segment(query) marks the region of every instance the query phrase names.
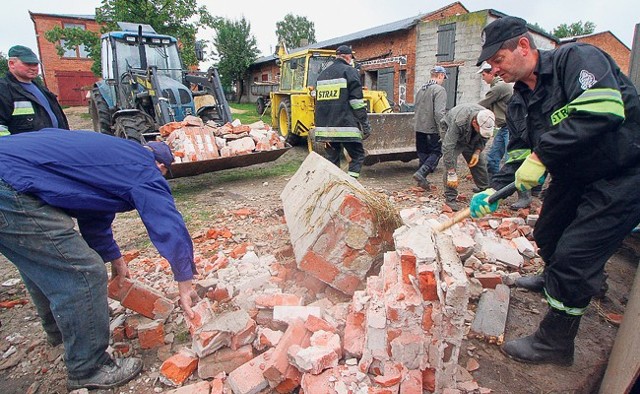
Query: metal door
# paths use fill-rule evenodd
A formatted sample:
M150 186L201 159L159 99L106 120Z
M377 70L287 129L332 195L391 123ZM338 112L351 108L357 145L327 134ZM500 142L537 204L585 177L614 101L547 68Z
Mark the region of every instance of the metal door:
M378 70L377 86L377 90L385 91L387 95L387 99L388 99L390 103L394 102L394 68L393 67L389 68L386 68Z

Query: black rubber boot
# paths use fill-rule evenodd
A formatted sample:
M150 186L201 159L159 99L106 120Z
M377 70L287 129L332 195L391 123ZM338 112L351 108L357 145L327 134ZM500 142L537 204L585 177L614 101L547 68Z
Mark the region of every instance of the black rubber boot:
M515 280L515 286L517 287L526 289L535 292L542 292L544 288L544 283L545 283L543 275L535 275L533 276L527 276L519 278Z
M545 282L543 274L539 275L527 276L516 279L514 284L517 287L526 289L530 291L541 293L543 292ZM608 290L608 285L606 280L608 276L605 271L603 281L598 294L594 295L595 298L602 299L605 297Z
M506 342L501 348L502 352L509 357L520 362L534 364L554 364L566 366L572 365L574 360L574 341L578 331L581 316L574 316L568 315L563 312L550 308L543 320L541 322L537 331L532 335L522 338Z
M517 191L519 197L518 201L510 205L510 209L515 210L527 208L531 205L532 200L530 191Z
M426 190L430 190L430 184L426 178L427 175L431 172L429 167L426 166L426 165L422 165L413 175L413 179L416 180L418 186Z

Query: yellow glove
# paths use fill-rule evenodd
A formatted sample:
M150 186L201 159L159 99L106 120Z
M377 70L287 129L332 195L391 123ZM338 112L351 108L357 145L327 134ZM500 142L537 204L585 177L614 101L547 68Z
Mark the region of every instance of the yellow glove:
M468 163L468 167L471 168L477 165L479 160L480 152L476 151L472 156L469 162Z
M515 173L515 185L518 190L523 191L529 190L536 186L544 183L546 176L546 168L537 158L530 154L524 161Z
M447 181L446 183L448 187L453 188L457 188L459 183L457 175L455 172L448 172L447 175Z

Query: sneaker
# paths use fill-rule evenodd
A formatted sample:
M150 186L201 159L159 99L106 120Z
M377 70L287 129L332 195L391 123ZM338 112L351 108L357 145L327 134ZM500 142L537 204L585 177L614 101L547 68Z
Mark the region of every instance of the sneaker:
M143 365L142 360L138 358L116 358L99 367L91 376L85 378L75 379L69 378L67 384L69 391L85 388L90 389L108 389L122 385L128 382L135 377L141 372Z
M430 188L430 184L428 180L421 174L417 172L413 174L413 179L416 180L418 186L425 190L429 190Z

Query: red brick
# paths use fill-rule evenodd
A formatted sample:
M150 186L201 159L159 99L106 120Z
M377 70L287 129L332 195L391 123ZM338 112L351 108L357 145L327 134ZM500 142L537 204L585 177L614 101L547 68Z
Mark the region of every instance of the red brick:
M283 380L275 387L276 391L283 394L293 392L295 388L299 386L302 378L302 373L298 369L291 365L289 365L286 370L283 376Z
M112 337L115 343L116 342L120 342L124 340L125 336L125 327L123 326L118 326L116 327L115 327L112 333Z
M282 337L283 332L275 330L266 327L262 327L259 331L257 340L255 344L256 349L259 351L266 349L266 348L275 347Z
M135 281L132 286L120 302L123 306L151 319L166 319L173 309L173 302L165 297L163 294L154 289L139 282Z
M335 374L335 370L332 368L325 371L318 375L313 375L309 373L303 374L301 382L301 387L305 394L322 394L333 393L334 382L336 379Z
M224 394L224 380L221 378L216 378L210 382L211 388L211 394Z
M209 379L214 377L223 372L228 374L247 362L254 358L252 346L247 345L234 350L227 348L223 348L212 354L199 359L198 368L198 376L202 379Z
M423 313L422 322L422 329L426 332L430 332L433 325L433 320L432 316L433 310L433 306L431 305L425 305Z
M235 350L243 346L251 343L255 338L257 325L255 321L251 319L249 319L245 328L239 332L235 333L231 338L230 348Z
M331 284L339 273L339 270L331 263L327 261L321 256L312 251L308 251L300 263L300 269L308 272L320 280L326 283Z
M244 394L257 393L269 386L268 382L263 375L263 371L266 367L266 362L272 358L273 349L271 349L266 352L245 363L230 373L227 382L232 389L234 394Z
M222 302L230 300L232 298L227 289L225 288L219 287L215 287L217 288L211 289L206 292L206 297L212 301Z
M126 318L124 323L125 333L125 337L129 339L136 338L138 333L138 328L141 324L145 324L151 322L151 320L145 317L138 315L131 315Z
M417 370L410 370L405 373L401 382L400 387L399 394L409 394L422 393L423 387L422 379L422 375L421 371Z
M436 378L435 373L435 369L433 368L428 368L422 371L422 389L430 392L434 392L435 390L435 382Z
M353 275L345 274L343 273L333 282L331 286L335 288L348 295L353 295L356 290L360 285L362 283L361 279Z
M416 265L417 261L416 257L412 252L408 251L403 251L400 253L401 273L401 278L403 282L407 284L411 284L409 276L416 278Z
M211 384L207 381L202 381L197 383L196 383L185 386L166 392L166 394L211 394Z
M315 277L309 273L302 271L297 271L294 277L295 282L297 283L302 287L306 288L309 292L309 296L315 299L317 294L322 292L328 285Z
M274 306L279 305L285 305L292 306L301 305L302 301L300 297L294 294L280 293L281 294L275 293L277 294L263 294L256 297L255 302L257 307L268 308L273 309Z
M418 281L420 290L422 294L423 300L428 301L438 301L437 284L436 280L435 275L432 271L422 271L418 273Z
M113 299L117 301L121 301L129 291L133 285L133 281L127 278L126 277L123 281L119 280L121 279L116 277L109 281L108 286L108 297ZM120 287L121 281L122 283L122 287Z
M313 315L309 315L309 316L304 323L306 329L312 333L320 330L336 333L336 328L323 319Z
M249 244L247 243L243 243L239 245L238 245L232 249L232 250L229 254L229 256L236 259L241 257L245 254L246 254Z
M502 276L497 273L488 272L486 273L476 272L474 276L482 284L483 288L495 289L498 284L502 284Z
M344 200L339 209L339 212L348 219L348 221L356 223L365 223L373 221L373 217L371 211L365 203L353 195L348 193L344 198Z
M289 364L287 352L290 347L294 345L305 347L309 346L310 334L305 328L302 321L298 319L290 323L282 338L274 349L273 355L267 362L263 374L265 378L269 381L271 386L276 386L284 380L286 371Z
M140 251L138 250L131 250L123 253L122 256L124 260L125 263L129 263L130 262L134 259L138 257L140 255Z
M154 321L154 322L138 326L138 336L141 349L149 349L157 347L164 345L164 326L162 322L158 321Z
M197 369L198 359L192 352L186 349L183 349L179 352L163 362L160 368L160 373L176 385L180 385Z
M210 302L206 299L203 299L195 305L192 309L194 316L191 320L185 313L184 315L187 326L191 334L194 335L197 330L209 321L214 317Z
M365 337L364 324L365 314L358 312L351 312L347 315L344 333L344 341L343 349L347 357L353 357L358 358L362 357Z

